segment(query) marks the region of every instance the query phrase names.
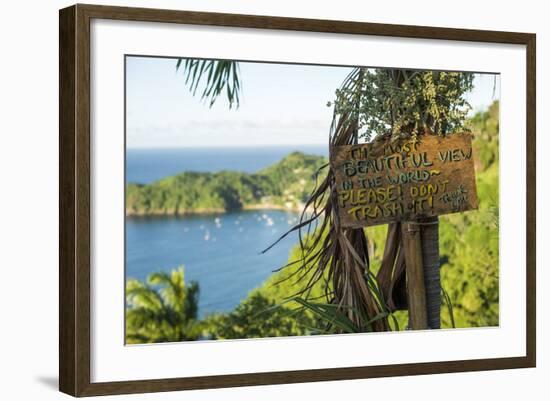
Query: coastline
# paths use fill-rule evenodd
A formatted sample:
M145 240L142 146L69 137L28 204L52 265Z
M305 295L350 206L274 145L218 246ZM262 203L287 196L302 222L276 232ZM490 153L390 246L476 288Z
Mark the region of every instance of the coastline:
M125 217L160 217L164 216L169 217L175 217L199 215L222 214L243 211L266 210L271 210L286 211L296 213L302 213L305 204L301 203L290 207L284 205L270 204L259 204L244 205L242 208L228 210L221 208L203 208L183 211L175 210L156 210L144 212L138 212L126 209Z

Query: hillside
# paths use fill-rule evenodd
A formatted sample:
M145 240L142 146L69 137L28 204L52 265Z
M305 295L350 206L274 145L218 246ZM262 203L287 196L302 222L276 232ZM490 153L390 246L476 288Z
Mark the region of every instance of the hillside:
M293 152L278 162L264 169L252 174L234 171L223 171L215 173L199 172L183 172L177 175L164 178L151 184L143 185L130 183L127 187L126 198L126 215L179 215L193 213L201 213L224 212L233 210L263 208L270 209L287 209L298 210L306 199L314 183L313 177L318 168L328 161L322 156L309 155L299 152Z

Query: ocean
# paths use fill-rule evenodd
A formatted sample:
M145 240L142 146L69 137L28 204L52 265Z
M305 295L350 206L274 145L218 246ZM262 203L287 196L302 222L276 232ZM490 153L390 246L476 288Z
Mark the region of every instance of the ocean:
M297 236L290 235L265 254L260 253L297 221L298 213L276 210L257 210L218 214L171 217L126 217L126 277L144 280L153 271L167 271L184 265L186 282L197 281L200 287L199 310L200 318L210 313L231 311L255 288L261 285L275 269L279 268L287 262L290 251L297 241ZM184 171L209 171L232 170L255 172L278 161L288 154L296 150L319 155L327 155L326 147L305 145L252 148L208 148L186 149L128 149L126 157L127 182L147 183Z

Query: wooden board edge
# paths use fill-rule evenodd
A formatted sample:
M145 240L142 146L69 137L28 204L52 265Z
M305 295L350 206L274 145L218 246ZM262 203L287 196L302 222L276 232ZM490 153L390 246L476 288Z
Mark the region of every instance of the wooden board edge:
M59 11L59 390L70 395L76 395L76 329L76 309L75 276L76 272L75 253L75 136L76 73L75 69L76 33L75 35L76 5Z

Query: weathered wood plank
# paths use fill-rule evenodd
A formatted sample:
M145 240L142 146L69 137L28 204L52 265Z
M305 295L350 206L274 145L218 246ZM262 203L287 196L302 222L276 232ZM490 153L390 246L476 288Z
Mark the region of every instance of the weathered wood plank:
M407 222L402 225L402 235L403 245L407 266L407 289L409 317L409 328L413 330L423 330L428 328L427 310L426 301L426 292L425 288L420 228L419 224L412 222Z
M445 137L430 135L424 135L416 142L409 140L391 142L387 140L366 144L331 147L331 166L335 174L340 222L343 227L361 227L387 223L394 221L405 221L445 214L477 209L478 205L471 135L467 134L456 134Z

